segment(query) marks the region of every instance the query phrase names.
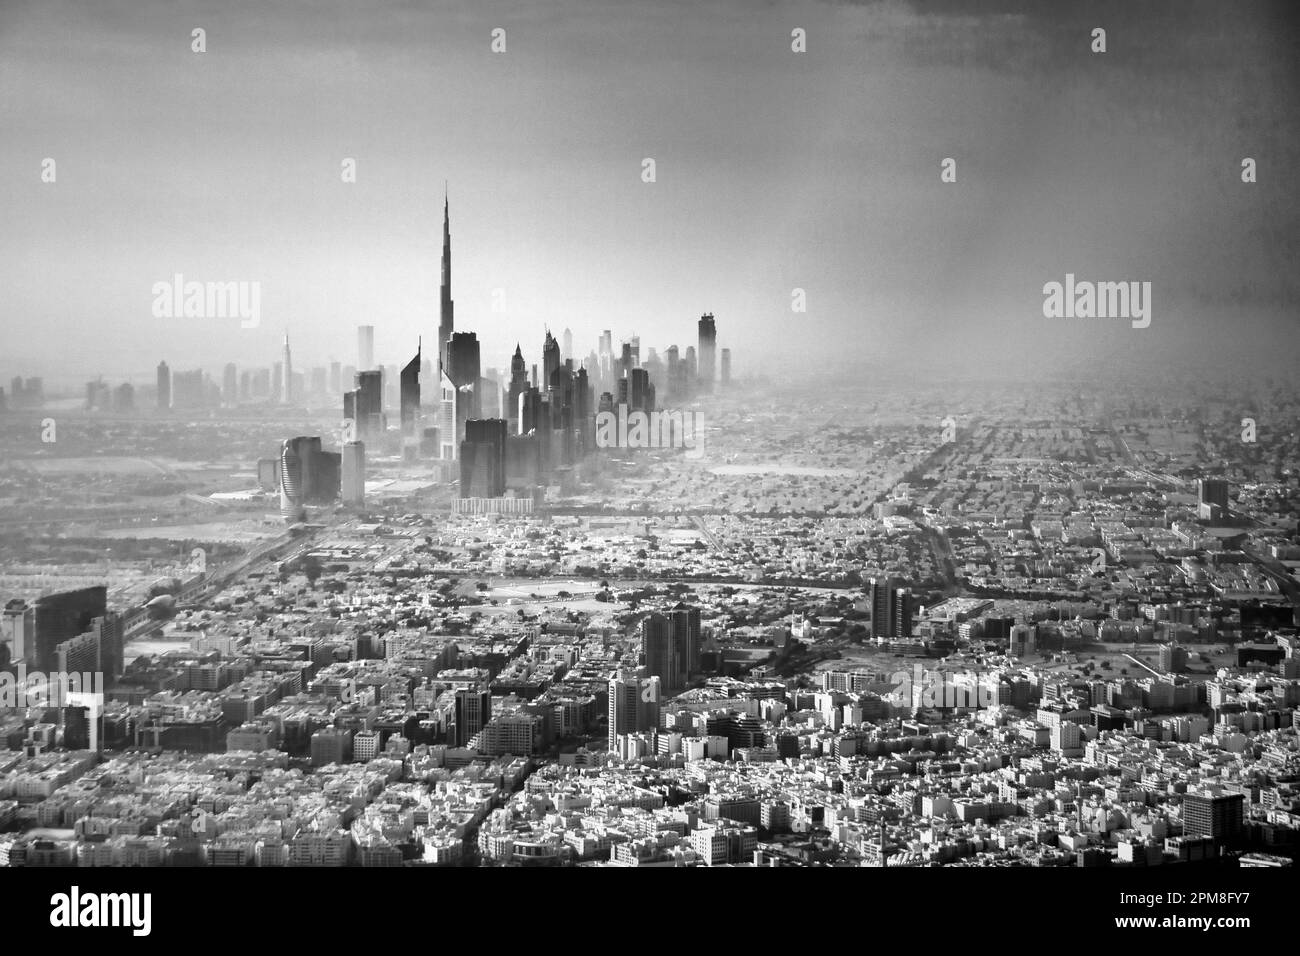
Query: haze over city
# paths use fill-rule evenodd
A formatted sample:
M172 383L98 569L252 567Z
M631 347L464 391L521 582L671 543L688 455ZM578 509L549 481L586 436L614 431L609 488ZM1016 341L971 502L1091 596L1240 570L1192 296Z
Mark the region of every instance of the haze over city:
M957 375L991 362L1033 376L1043 369L1086 371L1101 358L1172 362L1286 361L1295 345L1297 199L1295 139L1284 134L1297 107L1293 25L1279 4L1112 3L1047 10L1033 3L555 4L199 3L7 3L0 12L0 149L4 352L0 375L43 373L51 385L74 387L96 373L148 381L162 344L175 365L266 362L287 329L307 365L348 358L356 324L375 324L379 359L397 362L436 321L439 214L445 180L454 200L459 314L480 330L486 365L503 365L516 342L537 342L546 325L590 343L602 328L683 340L706 309L745 333L750 370L824 369L828 360L902 366L957 359ZM1066 277L1152 281L1154 322L1142 331L1116 321L1044 319L1042 285ZM152 317L150 286L178 272L201 281L260 281L264 306L257 330L226 320ZM1109 31L1104 55L1088 48L1093 21ZM1241 182L1242 157L1258 161L1258 182ZM206 29L207 52L190 51L193 27ZM505 29L505 55L490 51L492 29ZM956 182L940 182L942 159L956 160ZM792 29L806 30L807 52L791 52ZM41 182L41 161L57 161L57 182ZM341 182L343 159L356 160L356 183ZM807 312L791 312L792 290L804 289ZM655 182L641 180L645 157L656 160Z

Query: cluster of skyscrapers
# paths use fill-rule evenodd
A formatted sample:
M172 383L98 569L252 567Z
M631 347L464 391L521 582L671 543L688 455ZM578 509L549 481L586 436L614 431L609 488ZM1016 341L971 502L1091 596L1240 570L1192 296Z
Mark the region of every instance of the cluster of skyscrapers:
M666 403L688 403L730 383L730 350L717 350L717 325L711 312L698 319L698 346L669 347L662 357L651 348L643 358L637 335L615 347L611 330L602 331L597 349L581 360L575 355L571 330L563 330L562 342L546 329L540 364L529 365L517 343L507 379L483 366L477 333L455 328L449 203L445 197L439 320L436 365L418 340L414 356L400 369L375 365L374 325L358 326L357 365L313 369L309 375L295 371L287 333L280 358L271 368L242 370L228 363L220 386L200 370L176 371L162 361L157 368L157 408L164 412L264 401L285 406L302 404L333 389L342 394L343 453L321 452L319 438L299 437L286 440L274 459L262 460L260 473L263 486L278 489L285 518L301 519L305 503L330 503L342 495L345 504L363 505L367 449L412 463L425 461L448 481L459 479L459 497L487 502L503 498L532 499L540 487L559 482L597 450L595 420L597 413L653 412ZM87 402L113 407L91 382ZM427 401L422 386L432 380L438 385L433 401ZM396 405L398 428L391 430L388 410Z

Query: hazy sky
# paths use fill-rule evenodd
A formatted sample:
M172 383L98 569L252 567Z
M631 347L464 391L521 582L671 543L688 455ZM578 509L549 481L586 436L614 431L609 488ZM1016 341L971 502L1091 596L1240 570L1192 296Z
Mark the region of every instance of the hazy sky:
M0 381L22 372L74 383L96 375L147 380L162 357L175 368L270 365L287 328L298 367L356 360L356 324L375 324L377 358L395 364L436 335L443 179L450 181L457 328L478 331L485 365L502 365L518 340L537 362L545 327L571 327L581 356L604 327L657 348L693 343L698 315L710 310L740 372L782 353L843 360L986 363L1014 378L1032 362L1148 360L1185 353L1279 356L1296 347L1300 229L1296 18L1289 3L1171 3L915 2L770 4L595 0L435 3L309 0L1 0L0 5ZM1153 282L1152 326L1137 331L1122 319L1045 319L1042 286L1070 272L1082 279ZM189 280L261 282L261 327L243 330L237 319L153 318L151 286L180 272ZM1241 183L1242 157L1258 161L1258 183ZM1107 53L1090 52L1094 26L1107 29ZM943 158L956 159L957 183L940 183ZM191 52L192 28L206 29L207 53ZM344 157L357 160L357 183L340 181ZM807 30L807 53L791 52L792 29ZM807 313L791 313L793 288L806 290ZM57 182L41 183L43 158L56 159ZM641 182L642 158L655 158L657 182ZM493 28L506 30L506 53L490 52ZM493 289L503 290L505 312L492 312Z

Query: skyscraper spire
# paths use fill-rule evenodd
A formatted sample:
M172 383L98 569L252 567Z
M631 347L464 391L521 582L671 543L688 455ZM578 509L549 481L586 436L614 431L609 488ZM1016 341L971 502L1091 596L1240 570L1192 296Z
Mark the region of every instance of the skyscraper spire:
M448 354L448 343L454 330L454 306L451 287L451 241L449 221L449 201L444 182L444 227L441 284L440 316L438 350L440 370L449 369Z

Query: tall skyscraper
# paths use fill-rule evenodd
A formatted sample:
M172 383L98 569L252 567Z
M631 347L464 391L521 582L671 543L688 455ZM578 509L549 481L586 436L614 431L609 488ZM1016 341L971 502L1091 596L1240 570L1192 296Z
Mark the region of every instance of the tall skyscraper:
M360 440L344 443L342 455L342 498L345 505L363 508L365 501L365 445Z
M465 439L460 446L460 498L476 497L491 498L503 496L505 491L506 443L507 426L503 419L471 419L465 422Z
M439 433L439 458L448 461L455 460L458 449L457 437L458 405L459 394L455 384L450 378L445 369L440 371L438 427Z
M293 384L293 374L289 338L286 330L283 345L283 374L282 383L283 387L281 399L282 404L290 404L293 400L294 395Z
M671 612L674 631L674 642L678 657L678 671L684 683L691 674L699 670L700 663L701 633L700 610L680 602Z
M716 341L716 328L713 313L706 313L700 319L698 325L698 378L702 389L707 391L712 389L715 377Z
M357 372L357 393L354 412L357 425L357 436L362 440L368 440L382 434L386 428L383 411L382 384L383 372L377 369Z
M304 499L304 490L305 481L303 460L298 443L300 439L287 439L282 442L280 457L280 511L283 518L288 521L299 521L305 516Z
M1198 517L1202 520L1209 521L1222 520L1228 518L1230 513L1230 484L1227 480L1219 479L1198 479Z
M419 379L422 363L422 340L417 346L417 353L400 372L400 424L402 436L406 438L415 436L420 405L420 384Z
M910 637L912 633L913 597L910 589L898 588L894 579L885 577L869 579L869 590L872 613L872 636L878 638Z
M573 334L570 328L565 328L562 335L562 352L561 359L565 360L574 359L573 342Z
M731 375L731 350L728 348L723 348L720 354L720 375L719 379L720 385L725 386L730 385Z
M172 405L172 378L170 369L165 361L161 361L157 368L157 408L161 411L171 410Z
M444 200L444 227L441 280L440 319L438 340L440 368L450 371L450 362L448 354L450 340L454 332L454 302L452 297L451 276L451 242L449 222L449 201L445 191Z
M36 600L34 609L35 665L40 670L50 674L58 670L58 647L86 632L94 619L105 615L107 608L106 599L107 589L103 584L71 591L42 596Z
M626 671L621 671L609 681L608 695L608 746L611 751L616 750L618 734L641 733L659 729L660 702L662 698L661 681L656 675L640 678Z
M362 371L374 369L374 327L370 325L360 325L358 329L358 369Z
M519 434L519 396L529 388L525 362L518 342L516 349L511 361L511 373L507 399L508 407L506 413L509 425L509 434Z
M226 407L234 407L238 402L238 371L235 363L227 363L223 371L222 402Z
M469 419L481 417L478 390L480 375L480 351L476 334L472 332L453 332L448 348L448 375L457 389L456 416L456 428L452 439L458 443L464 439L464 423Z
M561 364L559 345L548 329L546 333L543 348L542 378L540 388L544 390L550 387L552 377Z
M662 613L652 613L641 621L641 652L649 675L659 677L664 693L675 694L681 687L678 653L674 638L674 622Z
M0 621L0 668L23 662L32 665L36 653L35 632L35 608L22 599L11 599L6 603Z
M464 747L475 735L479 733L491 718L491 697L489 689L481 688L457 690L455 698L455 738L457 747Z

